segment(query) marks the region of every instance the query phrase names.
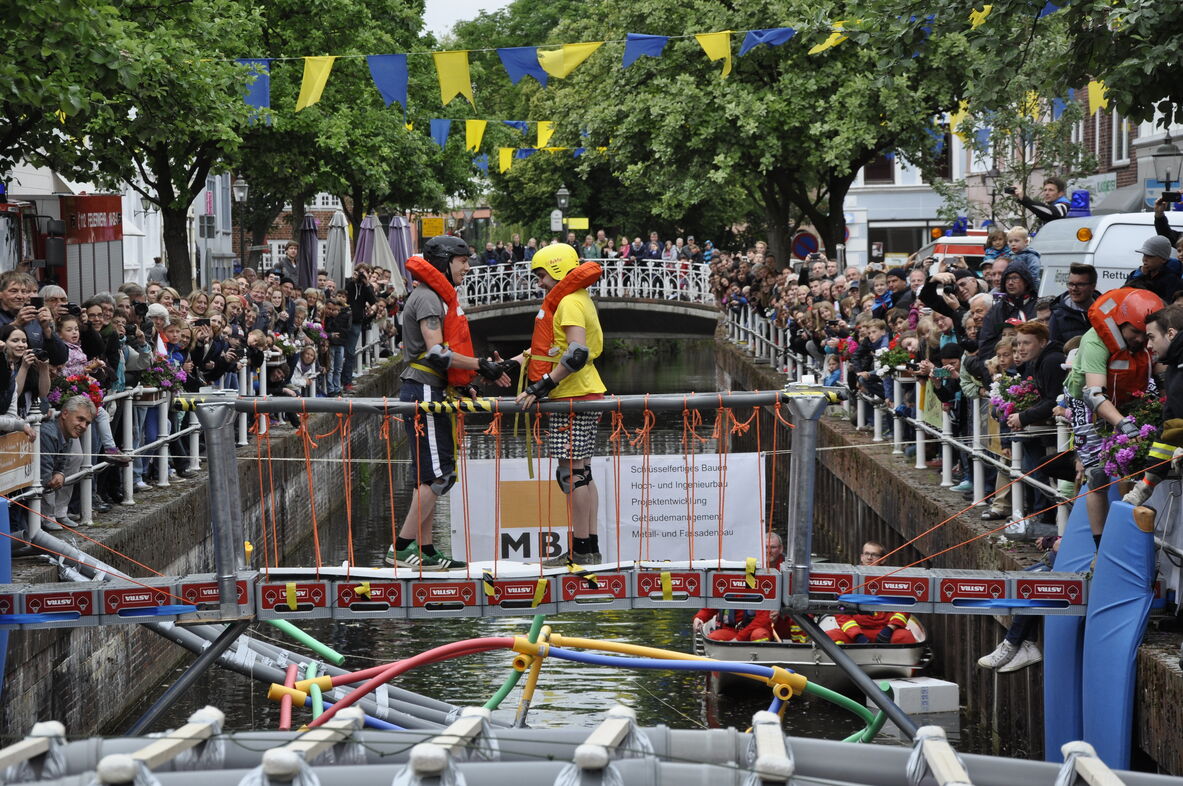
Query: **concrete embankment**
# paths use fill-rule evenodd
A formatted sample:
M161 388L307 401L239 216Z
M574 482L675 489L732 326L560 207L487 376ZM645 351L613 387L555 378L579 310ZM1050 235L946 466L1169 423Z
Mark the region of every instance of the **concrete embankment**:
M821 421L814 523L814 550L836 561L857 562L863 540L876 539L893 549L948 518L949 522L893 557L892 564L910 564L924 559L926 568L1021 570L1039 560L1040 553L1023 544L1001 544L991 535L957 547L993 527L979 520L979 508L954 516L967 505L962 497L940 486L937 470L916 470L899 456L892 456L890 443L876 443L852 427L847 419L827 416ZM990 732L995 749L1014 756L1042 758L1043 670L1056 665L1043 663L1012 674L1000 674L977 667L977 657L993 649L1005 631L993 616L934 615L925 619L935 654L932 674L961 685L961 700L971 723ZM1135 712L1135 767L1183 775L1183 675L1179 662L1180 635L1151 631L1139 652L1137 666L1137 706ZM720 336L717 356L734 389L752 390L780 388L786 379ZM766 415L761 423L762 447L769 450L775 428L780 446L789 447L790 430ZM777 489L787 489L789 461L781 460L776 465ZM777 494L775 522L783 527L787 494ZM754 429L739 441L736 449L754 450Z
M55 719L64 722L70 735L95 733L122 715L142 694L156 693L178 663L192 660L185 651L137 625L14 632L10 638L2 701L3 734L10 737L24 735L36 721ZM135 507L117 507L84 533L110 549L62 532L80 548L134 577L148 577L149 572L117 554L125 555L167 576L213 571L214 560L209 537L209 490L204 468L192 479L174 481L169 487L137 495ZM309 536L312 523L303 441L286 425L273 427L269 440L239 448L238 455L243 512L248 539L256 546L255 564L263 564L262 548L270 540L263 535L263 497L267 497L268 527L274 522L277 544L297 544ZM310 417L310 433L321 436L309 453L318 518L325 521L344 504L341 469L342 441L335 414ZM358 420L347 430L353 456L386 455L377 420ZM397 363L387 362L357 380L357 396L388 396L397 392ZM14 581L22 583L56 582L56 571L37 558L20 558L14 563ZM260 479L259 455L264 458ZM268 445L272 461L266 462Z

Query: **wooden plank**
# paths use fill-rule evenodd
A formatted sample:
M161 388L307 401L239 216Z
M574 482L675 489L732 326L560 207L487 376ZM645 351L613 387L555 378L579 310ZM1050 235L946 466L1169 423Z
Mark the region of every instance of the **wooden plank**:
M0 750L0 770L28 760L48 752L51 740L47 737L29 737Z
M188 723L170 733L165 737L159 738L132 754L132 758L142 762L151 770L172 759L181 753L194 747L209 739L213 733L213 724L206 722Z

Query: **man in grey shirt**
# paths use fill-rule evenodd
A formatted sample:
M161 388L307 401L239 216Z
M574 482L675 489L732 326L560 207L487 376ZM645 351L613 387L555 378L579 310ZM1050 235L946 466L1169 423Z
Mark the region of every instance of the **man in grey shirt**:
M505 387L511 384L500 363L473 357L466 320L454 292L468 271L471 250L463 239L445 235L431 238L424 246L423 259L411 258L407 266L418 282L402 310L404 351L407 365L401 376L400 402L444 401L450 386L467 389L476 374ZM467 564L435 550L433 543L432 520L438 498L448 492L456 480L452 420L447 413L419 413L404 420L416 475L416 486L404 523L386 556L386 563L426 571L464 568Z

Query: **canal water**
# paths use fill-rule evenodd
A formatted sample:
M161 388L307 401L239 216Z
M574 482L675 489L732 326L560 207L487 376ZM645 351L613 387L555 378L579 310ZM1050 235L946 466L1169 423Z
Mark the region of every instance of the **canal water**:
M663 724L682 728L749 727L753 712L767 708L770 698L766 691L741 696L717 695L708 689L706 676L696 673L616 669L549 660L543 669L527 722L533 727L594 726L608 708L619 701L634 708L642 725ZM524 618L421 620L307 621L299 626L347 656L345 668L359 669L409 656L442 644L475 637L524 635L531 620ZM712 341L685 340L627 351L621 346L598 363L610 393L710 391L720 389ZM546 621L560 634L625 642L692 652L691 628L692 610L603 611L559 615ZM228 729L276 728L279 706L266 699L266 685L215 667L159 722L157 730L181 725L192 711L208 703L226 711ZM496 652L454 660L409 672L397 680L399 686L460 705L483 704L509 674L511 654ZM354 550L359 564L379 566L390 542L391 525L384 465L361 466L353 511ZM862 727L851 715L821 700L793 699L785 713L785 727L790 734L837 739ZM680 454L682 430L680 413L659 414L652 451ZM339 564L346 559L343 513L334 521L320 524L325 564ZM405 461L395 466L394 501L399 518L408 506L411 468ZM447 547L448 513L442 504L436 522L437 544ZM120 732L156 698L147 695L111 733ZM255 625L252 634L297 649L266 625ZM287 564L312 564L311 543L288 557ZM490 447L481 445L481 426L469 427L475 453L487 453ZM512 711L520 693L520 686L501 706ZM470 488L470 504L480 504L480 491ZM510 444L505 452L518 456L522 449ZM602 424L600 439L605 441L607 428ZM703 445L701 453L715 448Z

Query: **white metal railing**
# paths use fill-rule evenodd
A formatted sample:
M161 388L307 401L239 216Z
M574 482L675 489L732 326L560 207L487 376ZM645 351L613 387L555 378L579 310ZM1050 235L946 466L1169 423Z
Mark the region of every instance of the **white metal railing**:
M116 405L111 421L122 420L117 441L122 447L120 453L132 460L123 463L93 451L95 425L90 424L80 438L82 464L79 470L66 477L62 487L79 484L80 506L79 523L85 526L93 523L94 475L104 469L118 467L121 505L135 505L136 460L145 460L143 477L155 477L158 488L169 486L171 447L186 439L187 471L197 471L200 467L202 446L196 413L174 413L171 407L171 396L154 387L137 387L105 396L103 406ZM32 485L11 499L27 506L33 513L28 518L27 531L30 537L41 528L42 503L46 490L41 481L40 463L42 415L32 412L27 420L34 429ZM243 357L238 364L238 393L242 396L267 398L267 370L286 361L279 350L270 350L265 355L265 365L255 370ZM362 376L381 360L379 353L388 344L372 329L359 341L354 377ZM156 417L157 439L130 449L135 443L136 407L149 408L148 417ZM241 413L238 417L238 445L248 445L250 413ZM260 435L266 435L269 425L267 416L260 416L257 427ZM322 374L312 377L313 396ZM174 430L174 417L183 422Z
M594 297L655 299L709 304L716 302L709 286L709 267L700 263L648 260L596 260L603 268L603 276L588 290ZM529 262L518 262L510 264L480 265L471 268L459 290L461 299L467 307L540 299L544 294L531 271Z
M860 393L854 400L856 423L860 429L868 429L866 410L872 411L872 438L876 443L885 441L884 418L891 418L892 455L905 455L905 432L911 428L916 469L925 469L926 444L933 438L940 444L940 484L951 488L953 469L962 453L970 459L974 499L978 505L990 504L984 498L995 490L984 488L989 466L1020 482L1010 488L1010 520L1014 522L1006 531L1011 535L1026 535L1035 528L1022 518L1037 511L1024 509L1023 487L1040 491L1058 503L1068 500L1058 487L1024 475L1022 467L1022 439L1055 433L1058 450L1065 450L1068 444L1068 426L1060 420L1053 429L1029 430L1009 436L1011 446L1009 459L988 449L989 434L983 417L985 401L976 401L970 407L969 436L953 434L950 412L942 411L942 425L933 426L920 417L903 414L886 405L885 401ZM726 309L729 340L748 350L757 362L765 362L797 382L809 373L819 379L826 375L812 357L791 353L786 329L758 313L756 308ZM898 406L911 386L912 401L920 401L926 380L908 376L892 375L892 401ZM1067 521L1068 507L1061 505L1055 512L1061 527ZM846 369L842 367L841 378L845 385Z

